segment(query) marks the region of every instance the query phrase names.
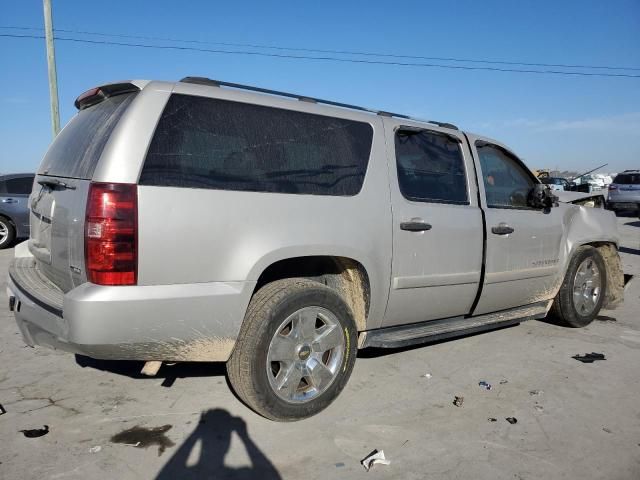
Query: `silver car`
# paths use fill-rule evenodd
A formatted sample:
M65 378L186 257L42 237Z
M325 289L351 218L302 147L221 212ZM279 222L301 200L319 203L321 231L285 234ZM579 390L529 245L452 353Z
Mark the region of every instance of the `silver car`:
M496 328L546 316L552 308L557 319L574 328L589 324L604 306L611 308L623 300L615 215L603 209L559 202L508 147L491 139L462 131L452 125L281 92L199 78L186 78L179 82L127 81L88 90L76 100L77 114L56 138L39 167L30 201L31 239L17 246L8 281L10 305L26 342L102 359L146 360L145 370L153 375L161 361L226 361L229 380L241 400L265 417L284 421L305 418L326 408L346 385L360 347L399 347Z
M640 170L626 170L615 177L608 190L607 206L614 211L619 211L630 210L640 214Z

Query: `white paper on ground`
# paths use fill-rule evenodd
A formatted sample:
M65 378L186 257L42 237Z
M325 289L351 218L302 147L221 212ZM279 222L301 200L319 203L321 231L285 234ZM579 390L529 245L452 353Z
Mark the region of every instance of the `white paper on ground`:
M361 461L361 463L367 472L376 464L389 465L391 461L386 459L383 450L374 450L371 454Z

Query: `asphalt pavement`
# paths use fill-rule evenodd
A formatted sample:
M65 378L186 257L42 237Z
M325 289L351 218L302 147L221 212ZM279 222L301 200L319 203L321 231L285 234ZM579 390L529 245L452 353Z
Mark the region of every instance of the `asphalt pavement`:
M5 412L0 408L0 479L132 479L233 478L288 479L366 478L439 479L639 479L640 471L640 281L636 277L626 288L624 305L615 311L603 311L596 321L585 329L569 329L542 321L529 321L515 327L409 349L361 351L347 388L327 410L311 419L294 423L273 423L249 411L229 390L223 364L164 364L156 378L140 377L138 362L100 362L42 348L25 347L8 307L0 307L0 402ZM640 219L622 216L618 221L623 240L621 252L625 274L640 276ZM368 474L359 462L375 449L383 450L391 465L376 465ZM5 273L14 251L0 251L0 288L4 291ZM584 364L572 357L596 352L607 358ZM461 407L453 404L455 396L464 398ZM489 390L478 385L481 380L491 385Z

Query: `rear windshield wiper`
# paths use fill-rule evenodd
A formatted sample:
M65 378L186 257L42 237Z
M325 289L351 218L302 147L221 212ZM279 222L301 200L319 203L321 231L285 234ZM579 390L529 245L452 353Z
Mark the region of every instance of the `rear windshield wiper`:
M37 180L39 181L37 183L43 186L47 186L51 188L60 187L68 189L75 190L77 186L70 185L60 180L56 179L45 179L41 180Z

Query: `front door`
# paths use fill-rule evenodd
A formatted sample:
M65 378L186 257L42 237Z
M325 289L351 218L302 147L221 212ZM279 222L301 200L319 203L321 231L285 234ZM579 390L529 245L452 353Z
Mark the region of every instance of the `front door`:
M399 325L435 319L464 315L469 313L479 287L482 258L483 228L481 211L478 205L474 170L470 153L463 137L456 131L439 128L412 127L393 119L385 119L389 165L393 220L393 250L391 287L384 326Z
M472 314L476 315L526 305L549 299L558 280L560 249L562 244L564 208L536 209L528 206L527 197L537 180L518 158L504 147L476 137L470 137L470 141L479 161L478 172L483 176L480 183L481 195L486 218L487 236L485 271L485 279L480 299Z

